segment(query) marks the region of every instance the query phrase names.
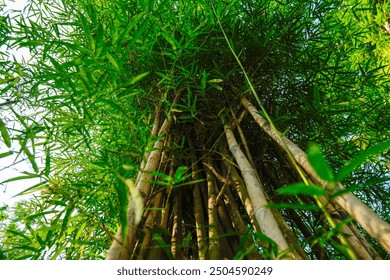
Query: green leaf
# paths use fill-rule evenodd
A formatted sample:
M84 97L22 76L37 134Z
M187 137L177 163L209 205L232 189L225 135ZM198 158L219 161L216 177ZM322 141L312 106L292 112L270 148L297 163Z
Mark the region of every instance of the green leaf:
M323 195L327 192L322 188L314 185L307 185L303 183L297 183L281 188L277 189L278 194L289 195L307 195L318 196Z
M314 99L315 103L314 103L317 110L321 110L320 96L319 91L319 87L316 85L314 85Z
M13 196L14 197L15 197L25 194L31 193L37 191L41 189L41 187L45 187L47 182L43 181L45 182L41 182L33 186L28 188L21 192ZM36 177L39 177L37 174ZM27 179L26 177L25 179Z
M208 73L207 75L206 71L203 71L202 74L201 86L202 90L205 90L207 81Z
M148 16L142 23L138 30L135 33L133 37L130 41L128 47L130 47L134 45L138 39L138 37L139 39L146 28L147 30L150 19ZM144 35L146 35L145 33Z
M142 12L136 16L133 17L133 19L130 24L127 25L116 39L114 37L113 44L114 46L118 46L121 47L124 40L129 33L134 27L143 17L145 14L145 12Z
M14 153L11 151L7 151L9 152L2 153L0 154L0 158L3 158L8 156Z
M106 53L106 56L110 62L114 67L118 72L120 69L118 64L114 58L110 53Z
M118 112L124 113L123 109L116 103L113 101L106 99L102 98L98 98L96 101L96 102L100 102L105 104L109 106L113 109Z
M213 83L220 83L224 81L221 79L210 79L212 80L208 80L208 82Z
M45 211L34 214L27 217L28 220L32 220L38 217L45 216L49 214L57 213L59 211L55 210L48 210L50 211Z
M335 182L335 176L332 170L328 165L322 153L320 146L314 143L311 143L307 151L308 160L319 177L323 180L329 182Z
M51 164L51 158L50 147L47 147L45 151L46 155L45 166L44 172L46 176L49 176L50 172Z
M30 175L26 175L15 177L2 181L0 184L2 184L15 181L29 179L37 178L40 176L36 174L28 174Z
M84 230L87 225L87 222L85 222L80 226L79 230L78 230L76 235L74 239L77 240L79 239Z
M102 52L104 45L104 35L103 24L99 22L95 37L96 39L96 47L95 54L98 58Z
M189 169L185 166L180 166L176 171L174 175L173 181L175 182L173 183L178 183L186 179L189 176L184 176L183 178L184 173ZM190 175L191 177L191 174L187 174Z
M22 233L22 232L9 229L6 230L7 233L11 233L13 235L20 236L26 240L30 242L31 242L31 239L29 237Z
M127 219L128 214L127 209L129 201L129 194L128 189L125 183L121 180L120 179L116 185L115 183L115 188L117 192L119 203L119 220L121 227L123 241L127 240L126 239L127 233L127 228L128 224Z
M9 149L11 146L11 141L6 127L3 121L0 118L0 129L1 135L3 139L4 142Z
M222 6L222 0L218 0L217 8L216 10L216 14L218 18L221 16Z
M145 72L136 76L130 81L129 85L133 85L144 78L149 75L150 72Z
M81 26L90 45L92 52L95 52L95 42L92 35L89 25L89 22L88 22L86 17L81 13L79 13L80 20L81 22Z
M379 154L389 149L390 145L390 140L387 140L369 148L365 151L361 152L347 164L338 172L336 177L337 181L341 181L349 175L371 156Z

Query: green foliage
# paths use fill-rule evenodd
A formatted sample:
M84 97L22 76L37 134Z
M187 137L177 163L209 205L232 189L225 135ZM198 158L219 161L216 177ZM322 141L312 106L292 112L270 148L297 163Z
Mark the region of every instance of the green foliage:
M303 183L298 183L296 184L290 185L286 187L278 189L277 191L279 194L290 195L307 195L316 196L325 195L326 191L322 188L314 185L307 185Z
M382 142L361 152L349 162L338 172L337 177L337 181L341 181L349 175L355 170L365 161L369 158L374 155L381 154L385 154L388 149L389 149L390 145L390 140L389 140Z
M326 162L319 146L313 143L309 146L309 147L307 151L307 156L309 161L313 168L320 178L328 182L334 182L335 180L335 176L333 172Z

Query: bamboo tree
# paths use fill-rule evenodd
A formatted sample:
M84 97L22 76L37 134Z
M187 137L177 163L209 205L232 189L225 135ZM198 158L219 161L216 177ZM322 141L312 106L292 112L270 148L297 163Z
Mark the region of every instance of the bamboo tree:
M131 1L59 0L42 5L41 1L29 1L23 13L4 9L0 18L0 156L6 173L0 184L25 183L26 187L19 196L33 192L34 197L13 207L0 208L0 239L3 245L0 258L17 259L308 259L389 259L388 191L387 162L389 116L388 109L388 58L387 2L273 0L259 1ZM16 177L8 178L8 168L20 169L16 162L26 162L29 167ZM30 50L31 58L19 59L16 49ZM255 99L262 112L249 103L249 95ZM297 147L306 147L309 141L315 142L305 153ZM31 187L24 179L40 180ZM220 123L220 115L230 122Z

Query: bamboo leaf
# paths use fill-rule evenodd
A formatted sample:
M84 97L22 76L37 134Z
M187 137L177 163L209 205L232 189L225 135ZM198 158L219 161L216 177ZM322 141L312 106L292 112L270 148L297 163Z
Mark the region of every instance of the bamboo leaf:
M90 45L91 50L94 54L95 50L95 42L92 35L87 18L82 14L84 13L79 13L79 17L81 22L81 26Z
M3 121L0 118L0 129L1 135L3 139L4 142L9 149L11 146L11 141L6 127ZM1 155L3 155L2 153Z
M121 227L122 236L123 240L126 240L127 233L128 219L127 220L128 215L127 208L128 208L129 198L129 194L128 189L125 183L121 180L120 179L116 185L115 183L115 189L117 193L119 202L119 220Z
M2 184L15 181L29 179L37 178L40 176L36 174L28 174L30 175L26 175L15 177L2 181L0 184Z
M47 176L49 176L50 172L51 164L51 156L50 147L46 147L45 152L46 156L45 165L44 174Z
M14 197L16 197L22 195L31 193L37 191L41 189L41 187L45 187L47 183L47 182L43 181L45 182L41 182L28 188L21 192L13 196ZM36 175L36 177L39 177L39 175ZM26 177L25 179L27 179Z
M79 239L84 230L87 225L87 222L85 222L80 226L79 230L78 230L76 235L74 239L77 240Z
M121 47L123 42L129 33L140 20L144 17L145 13L146 12L141 12L135 17L133 19L130 24L127 24L126 26L117 38L116 41L114 38L113 42L113 45L116 46Z
M8 156L13 154L13 152L11 151L7 151L9 152L1 153L0 155L0 159Z
M210 79L212 80L208 80L208 82L213 83L220 83L224 81L221 79Z
M49 214L58 213L58 211L56 210L49 210L51 211L46 211L40 212L36 214L31 215L27 217L28 220L32 220L38 217L45 216Z
M330 182L335 182L335 176L332 170L328 165L321 151L321 150L320 146L314 143L311 143L307 151L308 160L319 177L324 180Z
M130 81L129 85L133 85L139 81L143 79L147 76L148 76L150 72L145 72L136 76Z
M173 179L174 183L178 183L186 179L187 177L188 179L188 176L184 176L183 178L184 173L189 169L185 166L180 166L176 171L174 175L174 178ZM191 176L191 174L187 174L190 176Z
M107 52L106 55L107 58L117 71L121 70L120 69L118 64L114 58L111 54Z
M74 209L74 207L72 204L68 206L66 210L65 217L64 215L63 221L61 227L61 231L60 236L62 236L62 235L67 229L68 222Z
M150 19L148 16L142 23L138 30L137 30L132 38L129 42L129 47L133 46L139 38L140 38L143 33L148 27L150 20Z
M322 188L314 185L307 185L303 183L297 183L281 188L277 189L278 194L289 195L307 195L318 196L323 195L327 192Z
M208 75L205 70L204 72L203 70L202 75L201 86L202 90L205 90L206 88L207 79Z

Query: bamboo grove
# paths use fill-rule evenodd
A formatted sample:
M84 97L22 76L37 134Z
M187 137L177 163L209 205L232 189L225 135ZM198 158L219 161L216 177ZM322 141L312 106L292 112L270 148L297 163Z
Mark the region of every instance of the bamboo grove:
M2 184L36 178L41 181L20 193L34 195L12 207L2 206L0 224L2 246L0 256L5 259L123 259L130 260L167 259L187 260L204 259L286 259L291 260L324 259L388 259L390 250L388 151L390 61L389 5L380 1L272 1L189 1L156 0L124 1L65 0L49 2L33 0L22 15L3 17L0 38L4 46L0 88L2 97L0 120L2 140L8 150L0 153L1 159L23 158L32 168L21 176L3 180ZM17 48L28 48L33 58L26 62L8 58L9 52Z

